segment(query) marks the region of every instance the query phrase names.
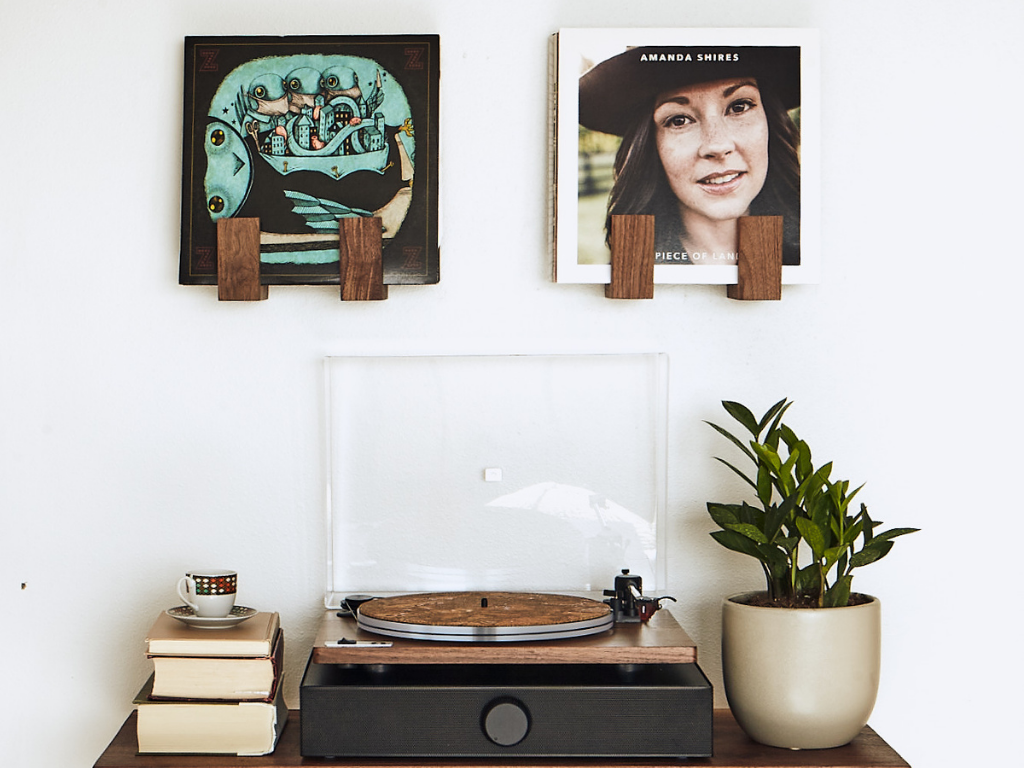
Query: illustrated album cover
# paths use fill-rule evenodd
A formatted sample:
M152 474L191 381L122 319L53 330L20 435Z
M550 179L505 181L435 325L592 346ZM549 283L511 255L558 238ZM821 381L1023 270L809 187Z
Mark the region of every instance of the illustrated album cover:
M610 283L609 221L612 214L653 214L655 221L655 283L735 284L738 218L745 216L781 216L783 220L783 283L816 283L819 269L819 100L817 32L803 29L564 29L552 38L553 212L554 279L559 282Z
M216 284L216 220L225 217L258 217L260 222L260 261L264 284L339 283L338 220L343 217L381 217L385 284L425 284L438 282L438 193L439 39L435 34L390 36L188 37L185 41L182 219L179 283L184 284Z

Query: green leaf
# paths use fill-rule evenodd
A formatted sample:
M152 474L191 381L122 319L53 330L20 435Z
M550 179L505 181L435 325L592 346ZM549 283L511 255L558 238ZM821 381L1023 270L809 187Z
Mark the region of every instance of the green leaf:
M736 532L760 544L767 544L768 540L762 531L753 524L745 523L735 523L725 526L728 530Z
M830 572L840 558L846 551L846 547L842 546L838 546L834 547L830 547L823 552L823 568L826 573Z
M828 462L808 476L801 484L797 490L798 495L802 498L806 498L808 495L820 493L827 483L832 469L832 462Z
M864 532L865 544L869 544L874 536L874 529L878 524L872 520L868 512L866 505L862 503L860 510L862 518L864 521Z
M765 534L770 541L775 539L778 535L787 517L787 512L782 506L772 506L765 512L765 516L763 529Z
M844 517L839 515L832 515L829 521L829 526L835 541L842 541L844 530Z
M739 505L730 505L708 502L706 506L709 513L713 521L721 527L725 528L729 525L739 523L740 519L738 515Z
M791 495L797 487L793 477L793 469L799 457L799 452L793 452L781 466L778 474L779 478L780 492L785 496Z
M801 440L793 446L791 450L800 452L800 460L797 464L797 476L802 480L811 475L814 471L814 466L811 462L811 446Z
M806 500L805 507L809 518L814 524L820 528L823 538L828 530L831 508L832 509L830 500L827 496L821 495L816 495Z
M763 428L763 424L772 419L772 423L769 432L772 433L777 432L780 428L782 418L792 403L782 400L770 409L765 415L762 420L761 428Z
M777 472L780 470L782 462L778 452L771 447L767 445L755 442L751 442L751 447L759 459L770 467L773 471Z
M730 550L753 557L758 560L763 562L763 556L761 551L757 547L756 543L747 537L733 531L727 530L715 531L710 534L718 543Z
M757 434L760 434L768 423L774 418L776 422L772 429L775 429L782 416L791 404L787 398L783 398L772 406L763 416L758 425L758 430Z
M862 489L864 488L865 484L862 484L847 495L846 499L847 507Z
M851 557L850 564L852 568L862 567L877 561L886 555L892 548L894 542L888 541L873 542L867 545L862 549Z
M842 607L847 605L849 601L852 583L852 576L847 575L841 578L830 588L826 592L824 596L824 603L825 607Z
M784 519L788 519L796 508L798 506L800 494L798 493L794 493L782 499L779 508L780 514L784 515Z
M842 538L842 543L847 546L851 546L860 536L864 527L864 520L859 520L850 527L846 529Z
M728 467L756 490L756 484L743 472L726 460L716 457L717 460Z
M778 430L783 441L792 454L795 446L799 441L799 439L790 427L784 424L781 424Z
M765 464L761 464L758 471L756 487L758 498L764 506L768 506L771 502L773 490L771 474L769 467Z
M792 553L793 551L799 544L800 538L793 536L791 537L780 537L776 539L774 543L788 553Z
M798 570L796 577L796 590L798 594L811 594L815 593L819 590L820 580L820 575L817 566L812 564Z
M833 482L828 484L828 495L839 512L844 512L844 497L850 481L844 480Z
M752 434L756 439L760 431L757 421L749 409L745 406L737 402L729 401L722 401L722 405L729 414Z
M783 579L789 571L790 564L790 560L788 556L771 545L760 545L758 548L761 553L763 563L768 567L770 576L774 579Z
M709 421L703 422L710 426L729 440L741 450L752 462L756 462L756 459L744 442L739 439L723 428Z
M810 519L799 517L796 520L796 525L801 535L811 548L816 559L820 560L827 545L824 533L818 525Z
M890 540L896 537L919 531L921 529L915 528L895 528L876 535L873 538L873 543L882 540Z
M753 524L764 531L765 513L761 510L743 501L739 508L739 521Z

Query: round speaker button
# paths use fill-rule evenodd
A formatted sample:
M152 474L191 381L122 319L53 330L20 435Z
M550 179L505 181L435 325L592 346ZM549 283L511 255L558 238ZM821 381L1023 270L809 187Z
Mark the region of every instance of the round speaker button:
M485 734L491 742L504 747L511 747L522 741L528 733L530 728L530 718L524 704L514 699L508 698L503 698L493 702L485 709L483 717L483 729Z

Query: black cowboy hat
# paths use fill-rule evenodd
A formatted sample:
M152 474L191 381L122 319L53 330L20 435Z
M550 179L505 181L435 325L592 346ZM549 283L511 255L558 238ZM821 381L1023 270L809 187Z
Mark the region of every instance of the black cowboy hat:
M787 110L800 105L800 48L796 46L653 46L633 48L601 62L579 78L579 123L588 129L621 136L639 114L651 114L655 95L667 90L710 81L743 77L756 78L759 88L773 91Z

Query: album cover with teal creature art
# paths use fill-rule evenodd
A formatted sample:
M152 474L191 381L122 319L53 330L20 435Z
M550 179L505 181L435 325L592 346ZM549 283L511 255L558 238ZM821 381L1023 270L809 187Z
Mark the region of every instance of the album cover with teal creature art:
M345 217L381 217L385 284L428 284L438 282L438 193L439 39L436 35L393 36L195 37L185 38L182 229L179 283L184 284L216 284L216 221L224 217L259 217L262 282L266 284L323 284L339 282L338 219Z

